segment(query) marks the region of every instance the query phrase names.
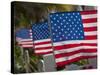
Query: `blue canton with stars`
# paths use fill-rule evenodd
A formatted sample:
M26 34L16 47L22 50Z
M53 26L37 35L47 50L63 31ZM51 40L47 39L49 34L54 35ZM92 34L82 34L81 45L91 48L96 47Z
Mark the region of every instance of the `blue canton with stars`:
M42 22L44 23L33 24L32 28L33 38L35 40L48 39L50 35L49 32L50 34L48 24L47 22Z
M80 12L64 12L60 13L54 13L50 14L50 20L51 28L52 38L53 42L56 42L70 40L83 40L84 38L84 33L82 21Z
M30 38L29 31L28 29L23 28L21 29L20 30L16 32L16 37L18 37L24 39L29 39Z

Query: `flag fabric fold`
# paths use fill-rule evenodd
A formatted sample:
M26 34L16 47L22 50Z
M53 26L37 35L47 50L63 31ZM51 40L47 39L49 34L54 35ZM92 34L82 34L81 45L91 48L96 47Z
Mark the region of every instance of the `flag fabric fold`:
M97 11L95 10L91 11L87 11L75 12L66 12L54 13L50 14L49 18L50 20L51 31L54 50L55 59L57 66L64 66L68 64L72 64L70 63L83 59L88 58L92 58L97 57Z
M27 29L24 28L20 29L20 30L16 32L16 41L19 43L17 44L23 48L33 48L33 43L32 34L32 30L31 29Z
M49 30L48 23L46 22L41 22L43 23L33 24L32 27L32 32L34 32L33 35L34 45L34 49L36 54L41 55L51 54L53 50L52 47L50 36L50 31Z

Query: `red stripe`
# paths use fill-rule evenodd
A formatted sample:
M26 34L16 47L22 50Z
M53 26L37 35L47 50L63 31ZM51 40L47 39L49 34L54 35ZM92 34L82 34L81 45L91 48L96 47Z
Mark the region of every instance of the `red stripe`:
M92 18L90 19L82 19L82 22L85 23L90 23L97 22L97 18Z
M84 30L86 32L93 31L97 31L97 27L85 27Z
M58 67L60 67L70 64L74 62L76 62L82 59L93 58L98 57L96 56L82 56L75 58L71 60L64 61L56 63Z
M68 45L64 44L66 45L54 46L54 50L59 50L71 48L81 46L96 46L98 44L92 43L93 44L89 43L91 44L85 43L82 43L78 44L66 44Z
M51 41L45 41L47 42L42 42L34 43L34 45L38 45L47 44L51 43Z
M43 52L37 53L35 52L36 55L41 55L53 53L52 51L47 51L49 52Z
M82 43L83 45L88 46L97 46L97 43L89 43L91 44L87 43Z
M92 40L97 39L97 35L93 35L95 36L85 36L85 40Z
M66 49L74 47L82 46L82 44L68 44L66 45L65 43L64 45L56 46L54 46L54 50L59 50Z
M52 46L48 46L50 47L45 47L35 48L35 50L43 50L48 49L52 49Z
M56 54L55 57L56 58L66 57L71 56L75 54L82 53L92 53L97 52L97 49L79 49L81 50L71 52L65 53Z
M18 45L33 45L33 43L24 42L26 43L20 42L22 43L18 43Z
M93 10L89 11L82 11L80 12L82 16L83 15L93 14L97 14L97 10Z

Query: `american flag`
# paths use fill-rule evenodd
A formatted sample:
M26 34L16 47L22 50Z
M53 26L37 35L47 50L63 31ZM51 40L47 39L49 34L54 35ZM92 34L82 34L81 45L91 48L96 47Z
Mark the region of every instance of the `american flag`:
M32 30L31 29L27 29L24 28L20 29L20 30L16 32L16 40L18 43L18 45L24 48L33 48L33 43L32 34Z
M93 10L89 11L73 12L66 12L54 13L50 14L50 20L52 39L54 48L54 52L56 63L58 67L60 66L64 66L72 63L79 60L87 58L92 58L97 57L97 12L96 10Z
M34 45L35 53L41 55L45 55L43 54L47 55L45 54L51 54L52 52L52 46L50 37L50 33L49 29L48 24L47 22L41 22L43 23L33 24L32 28L32 32L34 32L33 37L34 41Z

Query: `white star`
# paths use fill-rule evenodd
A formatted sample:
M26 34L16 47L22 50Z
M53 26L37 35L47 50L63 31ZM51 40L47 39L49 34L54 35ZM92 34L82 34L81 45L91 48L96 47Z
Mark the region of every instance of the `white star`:
M60 26L57 27L60 29Z
M54 29L54 27L51 28Z
M72 37L71 37L72 39L74 38Z
M74 16L77 18L79 16Z
M58 33L61 34L61 32Z
M70 17L73 18L73 16Z
M69 30L69 28L66 29Z
M75 37L78 38L78 36Z
M74 27L73 30L75 29Z
M70 18L69 21L71 21Z
M80 18L79 21L81 21Z
M80 15L80 13L77 13L77 15Z
M74 37L76 35L74 32Z
M64 32L67 33L67 31Z
M77 20L77 24L79 24L79 22Z
M52 34L55 35L55 33Z
M54 17L53 19L55 20L57 18Z
M72 14L75 15L75 13Z
M76 19L73 20L76 21Z
M74 24L74 22L71 23Z
M74 26L77 27L77 25Z
M68 18L66 15L66 20Z
M64 16L64 14L61 15Z
M67 14L70 15L70 13Z
M64 25L64 28L66 28L66 25Z
M63 23L59 23L62 25L63 25Z
M62 17L59 18L62 19Z
M52 15L49 16L52 17Z
M55 15L58 16L58 14Z
M59 20L56 21L59 22Z
M78 31L80 29L78 26Z
M65 29L60 29L63 31Z
M62 40L62 38L59 39Z
M58 37L60 36L55 36Z
M66 20L63 20L64 23Z
M71 31L70 31L71 33L73 32Z
M82 30L79 32L84 32Z
M55 31L57 32L57 28Z
M80 37L83 38L83 36Z
M79 31L76 30L75 32L77 33Z
M63 35L62 35L63 37L65 36Z
M68 22L65 24L70 24Z
M69 26L72 27L72 25Z
M68 37L65 38L68 39Z
M50 22L53 23L53 21Z
M54 25L56 26L58 24L55 23Z
M70 34L67 35L70 36Z
M56 39L53 40L56 41Z

